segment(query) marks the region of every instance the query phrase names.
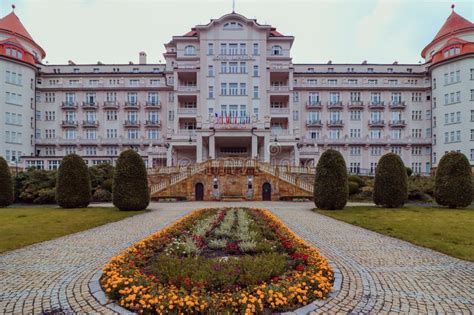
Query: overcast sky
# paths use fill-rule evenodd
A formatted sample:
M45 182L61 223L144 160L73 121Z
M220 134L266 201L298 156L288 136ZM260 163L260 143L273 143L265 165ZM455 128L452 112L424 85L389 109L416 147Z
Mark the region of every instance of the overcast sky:
M365 60L376 63L390 63L396 60L402 63L415 63L421 60L420 53L423 47L430 42L451 12L450 5L454 2L458 13L470 20L474 21L474 0L315 0L236 0L236 12L276 27L283 34L296 36L292 52L293 63L324 63L331 59L334 63L359 63ZM138 51L145 50L148 55L148 63L163 61L164 44L174 35L181 35L197 24L202 24L232 11L232 0L0 0L0 16L10 13L10 4L16 4L16 12L32 36L47 52L46 60L51 64L66 63L69 59L79 63L125 63L138 61Z

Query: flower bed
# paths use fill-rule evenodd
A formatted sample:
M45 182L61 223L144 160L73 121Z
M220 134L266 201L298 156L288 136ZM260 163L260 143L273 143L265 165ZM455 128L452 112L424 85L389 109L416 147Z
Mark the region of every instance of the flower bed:
M324 299L332 289L333 273L326 259L292 232L277 218L267 210L247 208L198 209L173 224L137 243L118 256L114 257L104 268L101 284L107 295L123 307L136 312L147 313L266 313L292 310L307 304L316 299Z

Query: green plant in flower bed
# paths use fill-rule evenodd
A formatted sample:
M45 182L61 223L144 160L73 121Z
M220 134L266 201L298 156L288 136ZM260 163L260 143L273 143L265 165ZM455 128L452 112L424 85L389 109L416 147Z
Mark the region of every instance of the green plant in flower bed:
M269 313L273 311L287 311L307 304L313 300L326 297L332 288L333 274L326 259L296 236L268 211L263 209L222 208L198 210L181 219L171 226L137 243L123 254L113 258L105 268L101 283L109 297L118 301L121 306L140 313L176 313L193 314L214 313L218 314L243 313Z

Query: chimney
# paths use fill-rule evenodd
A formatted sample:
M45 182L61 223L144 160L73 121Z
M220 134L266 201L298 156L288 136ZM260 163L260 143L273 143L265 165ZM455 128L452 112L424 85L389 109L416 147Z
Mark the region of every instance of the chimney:
M147 64L147 55L146 53L142 51L142 52L139 53L139 64Z

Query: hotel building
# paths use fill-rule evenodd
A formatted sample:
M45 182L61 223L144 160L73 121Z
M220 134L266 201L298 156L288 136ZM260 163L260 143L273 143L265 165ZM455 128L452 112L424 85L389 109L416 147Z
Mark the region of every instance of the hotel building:
M91 164L113 163L122 150L133 147L142 155L148 166L171 166L229 157L241 157L282 165L314 165L323 151L328 148L340 150L352 172L372 172L382 154L393 152L400 155L405 163L417 173L429 173L445 152L453 150L463 152L474 165L474 24L459 15L453 10L440 30L422 52L424 64L372 64L365 61L359 64L298 64L292 62L291 49L295 37L284 35L273 26L260 24L237 13L227 14L204 25L197 25L185 34L172 37L171 41L165 44L165 64L149 64L145 52L139 53L139 63L119 64L76 64L72 61L64 65L42 64L46 53L32 38L13 11L0 20L0 110L3 121L0 125L0 155L11 161L46 169L56 169L63 156L74 152L82 156Z

